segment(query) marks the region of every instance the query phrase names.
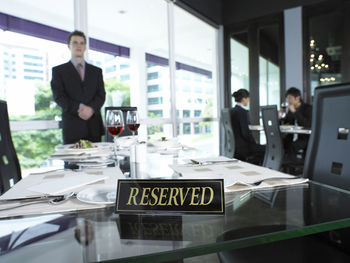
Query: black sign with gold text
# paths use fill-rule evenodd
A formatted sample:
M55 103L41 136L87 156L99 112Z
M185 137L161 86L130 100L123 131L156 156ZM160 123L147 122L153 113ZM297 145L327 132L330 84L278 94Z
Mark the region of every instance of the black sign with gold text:
M164 213L186 213L209 214L224 214L225 205L224 200L224 184L223 179L191 179L189 180L118 180L117 194L115 210L116 213L147 213L151 212Z

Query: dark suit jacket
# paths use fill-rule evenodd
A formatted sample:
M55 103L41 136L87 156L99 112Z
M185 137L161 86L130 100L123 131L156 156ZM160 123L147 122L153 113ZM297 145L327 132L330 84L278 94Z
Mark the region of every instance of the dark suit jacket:
M104 131L103 123L100 110L104 103L105 99L105 92L103 78L101 69L90 64L86 63L85 68L84 81L82 81L78 72L71 62L66 63L52 68L52 78L51 85L54 101L62 108L63 140L65 144L69 143L73 143L81 139L85 139L93 141L100 141ZM95 112L89 120L84 120L79 117L77 113L80 103L90 106Z
M248 125L250 124L249 116L249 112L240 106L236 105L231 111L231 121L235 139L235 151L237 158L241 157L245 158L252 154L254 154L253 150L257 144L254 139Z
M312 114L312 106L309 104L302 102L301 107L297 108L295 113L290 112L289 110L285 118L281 120L283 125L284 124L294 125L296 121L298 125L307 128L311 128ZM309 137L309 135L302 134L298 134L298 140L297 140L300 145L299 149L305 149L307 145ZM284 141L286 149L287 147L288 149L288 144L292 142L293 138L293 135L286 135Z

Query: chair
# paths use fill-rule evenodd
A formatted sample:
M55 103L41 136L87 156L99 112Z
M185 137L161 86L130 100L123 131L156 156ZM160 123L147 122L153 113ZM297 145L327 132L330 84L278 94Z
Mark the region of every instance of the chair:
M132 133L130 129L126 126L126 121L127 111L130 111L137 110L137 107L115 107L111 106L109 107L105 107L105 121L106 119L108 110L120 110L123 112L124 122L124 128L119 137L132 135ZM106 138L105 137L106 142L113 142L113 137L108 131L106 126L105 130ZM134 133L137 134L137 133L138 132Z
M9 120L7 106L6 102L0 100L0 195L1 195L12 187L16 183L21 179L21 172L19 163L15 149L12 140L9 124Z
M343 189L350 190L350 164L349 160L350 152L350 138L349 134L350 124L350 118L348 114L350 111L350 84L341 84L316 88L313 107L312 132L307 149L303 176L316 181ZM350 262L350 238L349 228L336 230L316 235L308 236L266 244L259 246L242 249L219 252L220 262L307 262L320 260L322 262ZM328 196L320 196L318 192L311 193L314 198L328 210L335 204L346 207L349 204L337 204L338 200L334 199L330 200L325 199ZM310 218L317 221L320 216L313 211L305 211ZM237 235L237 231L233 231L225 233L227 240ZM260 230L254 229L256 234ZM294 253L288 253L292 249ZM255 257L259 254L259 258Z
M307 148L303 173L303 177L325 184L350 191L350 137L349 133L350 127L350 118L349 114L350 110L350 83L345 84L332 85L315 88L315 93L313 106L312 131ZM350 228L327 232L327 239L340 247L350 253ZM334 204L346 207L349 204L338 204L336 200L324 200L325 209L332 209ZM316 219L319 215L313 215Z
M225 108L221 110L221 120L223 124L225 133L225 141L224 156L231 158L234 156L235 148L235 143L234 134L232 128L230 112L231 109L227 108Z
M303 172L303 176L316 181L344 189L350 190L350 137L349 133L350 125L350 118L349 114L350 110L350 84L342 84L338 85L334 85L315 88L313 119L312 117L312 132L309 141L305 159L305 164Z
M262 106L261 109L263 124L267 142L265 155L264 157L263 166L275 170L280 170L281 168L283 158L284 154L284 149L282 141L282 138L279 126L278 114L276 105L271 105L269 106Z

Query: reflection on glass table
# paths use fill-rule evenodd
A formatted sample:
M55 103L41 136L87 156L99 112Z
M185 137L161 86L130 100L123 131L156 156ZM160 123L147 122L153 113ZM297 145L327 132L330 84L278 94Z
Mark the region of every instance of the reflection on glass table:
M3 253L0 258L4 262L14 262L18 261L35 262L42 260L55 262L54 253L62 253L69 262L69 253L76 254L82 253L80 260L76 258L75 262L112 260L117 258L121 262L130 262L156 259L160 261L172 260L199 255L213 253L228 249L252 246L264 243L287 239L350 226L350 210L347 205L350 201L350 193L310 181L308 185L287 187L279 189L262 190L258 191L230 193L233 202L226 202L226 215L157 215L153 214L143 215L119 215L113 213L113 206L101 209L63 214L62 219L69 218L80 218L84 221L88 220L88 227L79 227L79 235L89 237L89 242L78 242L75 237L76 229L75 224L69 225L64 232L51 235L43 239L33 241L16 250L7 249L3 246ZM2 230L14 224L15 219L5 219L0 221ZM46 251L44 255L41 250L48 247L48 242L55 243L55 251ZM233 231L240 234L224 241L226 234ZM24 217L26 221L35 221L37 217ZM5 239L7 234L0 238Z

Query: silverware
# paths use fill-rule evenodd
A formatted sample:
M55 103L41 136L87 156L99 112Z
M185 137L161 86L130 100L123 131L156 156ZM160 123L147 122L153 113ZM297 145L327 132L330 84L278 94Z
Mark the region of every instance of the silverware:
M49 157L64 157L75 156L90 155L84 152L80 152L82 153L59 153L53 154Z
M252 183L247 183L248 185L257 186L258 186L265 181L279 179L293 180L294 179L303 179L300 177L269 177L271 178L267 178L257 181L256 181Z
M43 200L59 198L62 198L66 195L43 195L41 196L33 196L17 198L7 199L0 199L0 203L7 202L17 202L34 201ZM69 193L69 194L73 193L74 195L74 192Z
M49 204L56 205L66 201L70 198L74 196L75 198L76 194L74 192L70 192L68 193L60 196L56 198L54 198L48 202ZM25 206L40 203L46 202L49 200L45 199L38 199L40 200L36 200L28 202L21 203L13 206L2 208L0 208L0 211L4 211L8 210Z
M206 165L219 164L224 163L222 164L231 163L235 163L239 161L240 160L235 159L222 161L202 161L204 162L197 161L193 159L191 159L189 160L193 163L191 164L200 165Z

